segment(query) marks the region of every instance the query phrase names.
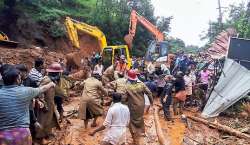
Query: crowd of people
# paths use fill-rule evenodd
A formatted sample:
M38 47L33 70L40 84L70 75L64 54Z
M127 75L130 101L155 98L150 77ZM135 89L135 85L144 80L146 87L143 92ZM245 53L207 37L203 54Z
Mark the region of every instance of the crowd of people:
M70 82L67 79L67 74L63 73L63 68L61 64L56 62L51 64L45 70L44 65L44 60L41 58L37 58L34 63L34 67L29 71L27 67L23 64L12 65L1 63L0 71L1 81L1 87L0 92L1 96L0 101L0 144L9 145L32 145L32 140L36 141L40 144L46 144L49 138L53 137L52 129L55 127L60 128L59 123L63 115L63 107L62 105L64 97L68 97L68 93L71 86Z
M115 63L104 70L101 61L101 57L96 61L96 65L92 66L93 70L91 80L87 79L84 85L83 97L80 104L84 105L79 108L79 115L86 115L81 119L85 120L85 127L87 127L87 123L89 119L94 118L93 122L91 126L96 126L96 121L99 116L102 116L103 112L102 106L103 100L110 92L115 92L114 97L121 96L119 103L126 105L129 109L130 115L130 123L126 124L128 119L128 118L120 117L117 114L123 115L120 111L123 105L116 105L116 109L110 108L113 111L108 111L104 124L92 132L91 135L93 135L97 132L106 128L107 128L106 123L112 117L113 121L108 125L109 130L104 138L104 144L117 144L124 135L115 133L122 129L124 131L128 124L133 140L135 144L142 144L142 137L145 132L143 116L149 112L149 108L153 105L153 100L158 100L162 105L165 119L168 121L173 121L172 116L182 114L184 108L191 107L198 107L202 110L207 100L206 96L212 75L211 60L206 54L200 54L196 56L188 55L181 52L173 57L171 57L168 63L157 62L155 61L145 62L143 58L132 57L132 67L129 69L126 64L126 59L122 54ZM171 105L173 109L173 114L171 114ZM122 124L120 120L124 121Z
M13 65L1 63L0 72L1 87L0 92L1 97L0 102L0 144L4 144L9 145L13 144L20 145L27 145L32 144L32 140L44 145L53 135L52 128L60 128L60 123L63 119L63 100L69 96L69 90L75 85L79 85L83 86L78 113L79 119L84 120L84 127L88 128L89 121L92 120L91 127L97 127L91 131L90 135L94 135L98 132L106 129L105 135L101 144L105 145L114 144L123 144L126 140L126 130L129 129L135 144L143 144L143 136L145 135L144 114L148 113L151 106L158 100L162 104L164 115L166 121L173 121L173 115L181 114L186 107L198 106L201 110L203 108L207 99L205 95L209 87L212 72L209 66L210 62L210 58L205 55L191 56L181 52L169 59L168 63L157 62L155 61L145 62L143 58L139 58L133 57L132 68L128 68L125 56L121 55L116 59L115 63L105 69L102 63L102 57L98 54L93 54L92 59L84 58L80 63L91 68L88 73L87 79L80 83L74 83L68 77L69 73L64 65L63 60L53 63L44 69L44 60L38 57L34 63L34 67L29 71L27 67L23 64ZM104 105L110 104L110 106L105 119L102 125L98 127L97 120L100 116L104 115ZM171 105L173 108L173 114L171 112Z

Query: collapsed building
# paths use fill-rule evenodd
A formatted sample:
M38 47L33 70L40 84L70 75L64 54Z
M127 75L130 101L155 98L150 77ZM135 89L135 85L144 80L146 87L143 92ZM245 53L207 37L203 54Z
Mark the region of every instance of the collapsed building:
M214 67L216 71L215 75L218 76L214 78L209 91L207 95L207 102L205 108L203 109L202 116L205 118L215 117L243 98L247 96L250 91L250 55L249 57L250 51L250 40L237 38L237 32L233 29L228 29L221 33L216 37L214 42L211 47L206 52L213 58L214 62Z

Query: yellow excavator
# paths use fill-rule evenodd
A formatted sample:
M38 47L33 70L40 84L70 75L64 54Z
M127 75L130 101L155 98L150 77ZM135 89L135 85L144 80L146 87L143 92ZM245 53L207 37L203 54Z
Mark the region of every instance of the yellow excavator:
M69 17L66 17L65 24L69 38L73 45L75 47L79 49L80 49L80 44L78 36L78 31L80 31L93 37L97 39L99 44L102 57L103 61L104 67L107 67L114 63L117 56L125 55L127 62L127 66L130 68L132 64L132 59L131 61L129 50L127 45L121 45L109 46L108 47L106 38L104 34L98 27L89 25L85 23L81 22L80 22Z
M7 35L1 31L0 32L0 46L9 47L13 48L17 47L19 43L14 41L10 41Z

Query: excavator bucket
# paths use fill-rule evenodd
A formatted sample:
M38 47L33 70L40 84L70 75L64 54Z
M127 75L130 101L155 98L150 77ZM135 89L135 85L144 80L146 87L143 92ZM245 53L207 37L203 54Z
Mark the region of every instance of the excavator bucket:
M132 45L133 37L129 34L127 34L124 38L125 43L127 44L129 49L132 49Z

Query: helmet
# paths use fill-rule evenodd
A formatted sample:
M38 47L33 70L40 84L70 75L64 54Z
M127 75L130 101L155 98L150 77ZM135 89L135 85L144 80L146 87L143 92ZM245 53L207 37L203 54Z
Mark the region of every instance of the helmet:
M56 63L52 63L46 70L47 72L51 72L51 73L55 72L59 73L63 72L63 70L62 66L58 63L54 62Z
M132 69L128 71L127 74L129 80L137 80L138 79L137 76L137 72L133 69Z

